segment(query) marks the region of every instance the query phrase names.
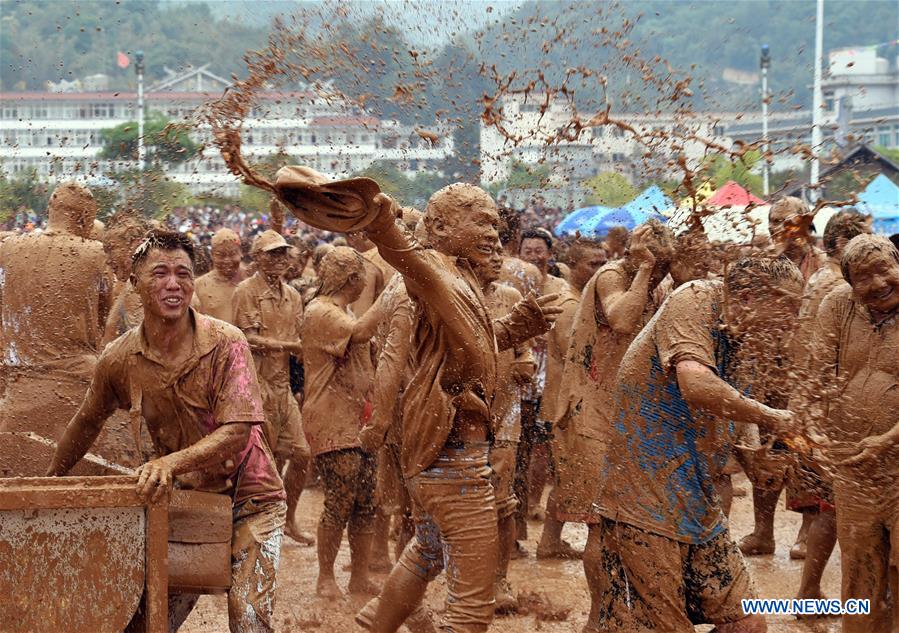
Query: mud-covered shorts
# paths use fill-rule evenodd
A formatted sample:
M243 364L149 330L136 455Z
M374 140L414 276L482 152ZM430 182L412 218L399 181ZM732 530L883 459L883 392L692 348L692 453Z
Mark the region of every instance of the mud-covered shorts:
M651 533L630 525L603 518L601 523L602 537L602 588L598 622L590 624L602 631L640 632L653 631L693 633L696 624L721 624L744 619L741 600L756 597L751 579L740 551L726 529L706 543L696 545L683 543Z
M376 458L359 448L347 448L323 453L315 456L315 464L322 480L324 492L324 504L320 520L321 525L340 530L349 525L351 531L367 532L372 530L372 522L375 512L374 497L376 470Z
M311 458L311 451L302 428L302 418L299 405L288 387L274 387L260 383L265 418L263 429L265 437L274 456L284 460L292 458Z

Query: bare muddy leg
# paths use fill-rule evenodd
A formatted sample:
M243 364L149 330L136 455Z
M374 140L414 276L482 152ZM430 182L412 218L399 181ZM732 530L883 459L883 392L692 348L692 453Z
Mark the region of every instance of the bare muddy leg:
M821 581L825 569L836 543L836 516L833 510L814 513L807 513L812 515L813 519L808 530L807 547L807 553L804 563L798 598L822 598Z
M315 544L315 538L307 532L300 529L297 517L297 510L299 499L304 489L310 461L309 456L293 455L287 464L287 468L284 478L285 491L287 496L287 514L285 530L285 535L301 544L310 546Z
M517 601L514 596L507 577L509 563L516 539L516 523L514 515L510 515L499 520L498 525L499 536L495 594L497 613L504 613L512 611L517 605Z
M348 531L351 559L351 575L348 587L349 593L373 596L378 594L379 588L371 582L368 575L369 571L370 557L373 535L371 525L355 525L354 516L350 521ZM369 523L366 519L358 523Z
M798 560L803 560L806 556L808 533L817 513L811 510L804 510L802 513L802 522L794 543L789 554L791 559Z
M755 526L753 532L742 539L739 545L741 551L745 556L764 555L773 554L775 549L774 532L774 516L781 490L773 491L753 486L753 503Z
M343 596L337 584L334 574L334 565L341 543L343 530L320 523L318 527L318 551L319 573L316 588L317 595L326 598L338 598Z
M583 556L583 565L591 601L587 624L584 629L585 632L598 631L599 609L602 587L601 579L602 569L602 555L601 524L589 524L588 529L588 536Z
M377 509L374 519L373 534L370 568L374 571L389 571L392 567L389 557L389 534L390 530L391 516Z

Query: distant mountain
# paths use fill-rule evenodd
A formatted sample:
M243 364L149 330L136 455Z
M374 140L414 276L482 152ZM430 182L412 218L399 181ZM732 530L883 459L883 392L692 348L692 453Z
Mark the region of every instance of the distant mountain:
M705 110L739 110L757 107L759 91L755 80L761 43L771 44L771 81L775 110L809 106L814 41L815 0L720 0L716 1L632 0L616 3L584 2L356 2L151 0L58 2L50 0L4 0L0 17L0 89L42 89L46 81L70 80L98 73L108 74L115 89L134 86L134 66L122 70L116 66L116 52L145 51L148 80L164 77L164 69L209 63L212 71L225 77L245 73L244 52L265 47L272 19L279 14L300 15L298 22L310 34L323 33L322 48L302 51L317 68L317 77L332 79L351 96L364 95L369 107L408 120L429 121L441 109L445 118L478 117L484 98L496 92L496 81L516 73L515 86L560 86L568 69L581 68L566 85L579 103L598 108L608 100L620 111L662 108L647 71L671 85L689 75L691 96L680 101ZM825 5L825 49L878 44L899 39L899 2L892 0L828 0ZM600 88L600 76L606 79L606 93ZM352 58L339 59L351 48ZM332 41L337 32L344 42Z

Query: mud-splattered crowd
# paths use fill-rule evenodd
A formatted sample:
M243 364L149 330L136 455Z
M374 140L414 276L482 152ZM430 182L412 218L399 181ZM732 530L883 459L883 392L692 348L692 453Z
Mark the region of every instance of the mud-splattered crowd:
M31 431L58 443L47 475L64 476L89 451L136 472L140 494L157 499L173 486L229 495L233 507L232 576L228 610L231 631L271 631L283 537L318 548L318 595L336 600L344 591L371 597L355 621L369 631L483 631L518 604L506 573L531 516L544 520L537 558L582 558L591 607L582 631L688 631L705 622L724 632L765 631L764 617L745 614L740 601L757 595L744 558L774 551L773 516L785 489L788 509L804 516L791 556L805 561L797 597L821 598L821 577L836 542L840 541L843 598L870 599L871 614L843 617L844 632L887 632L895 621L896 465L899 461L899 252L888 239L871 235L870 219L851 209L840 211L823 228L822 251L815 242L809 209L795 197L773 201L769 217L770 236L746 245L711 245L698 224L677 235L657 220L595 240L556 241L548 230L527 226L472 184L453 184L434 193L422 211L401 208L364 178L334 184L310 169L291 167L272 189L296 218L345 235L345 242L315 248L269 228L257 234L245 254L237 231L221 227L211 239L212 271L198 277L194 241L178 231L149 225L140 215L118 214L94 234L96 204L89 190L72 182L59 185L50 199L48 228L40 234L8 235L0 241L2 388L0 431ZM751 482L756 528L738 542L728 528L733 474L743 469ZM315 536L300 529L304 485L314 476L323 488L324 504ZM447 606L437 622L421 606L428 583L446 573ZM333 569L345 530L352 556L349 585L339 587ZM196 595L170 597L170 628L176 630L196 604ZM585 523L590 533L583 553L561 538L565 522ZM395 564L387 551L391 529L396 535ZM368 571L391 569L380 586ZM544 510L539 493L547 480L551 490Z

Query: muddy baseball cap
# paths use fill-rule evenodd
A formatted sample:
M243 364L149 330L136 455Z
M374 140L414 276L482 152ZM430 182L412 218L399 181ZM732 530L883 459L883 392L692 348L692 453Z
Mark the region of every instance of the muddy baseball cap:
M290 246L280 234L272 230L266 230L260 234L254 239L251 250L252 254L271 251L281 248L287 248Z
M381 191L376 181L369 178L353 178L334 182L315 170L304 166L284 166L276 174L274 187L279 198L293 214L304 222L320 229L345 233L362 230L376 218L379 209L372 200Z

